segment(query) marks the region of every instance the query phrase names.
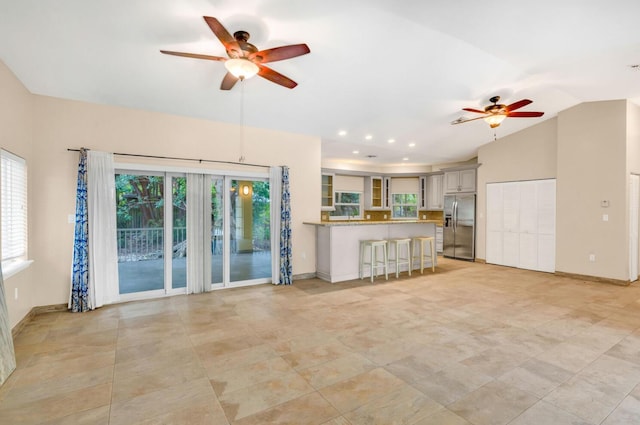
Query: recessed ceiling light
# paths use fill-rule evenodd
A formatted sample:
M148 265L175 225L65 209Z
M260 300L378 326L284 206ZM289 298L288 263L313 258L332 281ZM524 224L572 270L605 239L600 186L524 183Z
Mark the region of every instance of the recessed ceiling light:
M353 154L359 154L359 151L357 150L352 151Z
M411 147L415 147L416 144L412 142L411 144L410 142L408 146Z
M388 142L390 144L395 143L395 139L389 139Z
M365 140L370 140L374 137L370 134L366 134L368 135L365 135Z
M403 161L407 161L410 159L408 157L404 157L403 160Z
M345 136L347 135L347 131L345 130L340 130L338 133L339 136Z

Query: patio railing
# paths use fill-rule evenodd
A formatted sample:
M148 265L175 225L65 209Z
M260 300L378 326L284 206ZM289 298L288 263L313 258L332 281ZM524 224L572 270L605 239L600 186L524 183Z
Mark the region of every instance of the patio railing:
M117 229L118 262L125 262L160 259L164 257L164 229L160 227L156 228L139 228ZM186 254L186 227L177 227L173 229L172 254L172 258L184 257ZM215 254L220 254L222 250L222 232L217 229L212 237L212 252ZM253 252L270 252L270 240L252 240ZM231 241L231 252L235 254L235 240Z
M117 229L117 235L118 257L118 262L137 261L163 258L164 249L164 232L163 228L133 228L129 229ZM173 229L173 247L183 245L186 240L186 227L177 227Z

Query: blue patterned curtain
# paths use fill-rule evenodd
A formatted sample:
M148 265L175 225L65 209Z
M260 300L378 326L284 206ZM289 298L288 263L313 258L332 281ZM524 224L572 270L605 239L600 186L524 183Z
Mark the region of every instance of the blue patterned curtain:
M87 158L87 151L83 148L80 152L80 156L78 168L75 222L74 247L73 254L73 266L71 280L71 293L69 307L73 312L80 312L89 311L91 308L89 300L89 279L88 256L88 226L87 203L87 174L86 170Z
M292 284L292 257L291 234L291 211L289 185L289 168L283 165L282 170L282 192L280 218L281 222L280 235L280 284L288 285Z

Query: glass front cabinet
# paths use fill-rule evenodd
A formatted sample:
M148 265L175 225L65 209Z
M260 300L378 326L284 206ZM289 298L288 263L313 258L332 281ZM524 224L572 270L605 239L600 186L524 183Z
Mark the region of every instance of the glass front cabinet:
M365 177L365 208L372 210L381 210L390 209L389 191L390 187L390 178L378 176Z
M334 189L333 185L334 179L334 174L322 174L321 195L321 207L322 211L332 211L335 209L334 200Z

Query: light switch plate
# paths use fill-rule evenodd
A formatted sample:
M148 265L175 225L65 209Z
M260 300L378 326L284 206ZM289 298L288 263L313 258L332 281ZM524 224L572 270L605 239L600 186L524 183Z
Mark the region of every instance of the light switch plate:
M605 222L609 221L609 217L608 214L603 214L602 216L602 220Z

